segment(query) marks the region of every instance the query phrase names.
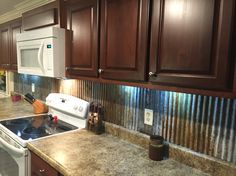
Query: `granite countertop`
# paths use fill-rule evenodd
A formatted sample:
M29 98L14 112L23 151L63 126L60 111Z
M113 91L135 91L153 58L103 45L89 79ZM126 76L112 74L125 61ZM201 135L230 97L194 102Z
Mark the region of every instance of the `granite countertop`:
M148 158L147 150L107 134L100 135L96 135L86 130L80 130L41 139L28 143L28 148L39 156L62 174L66 176L105 176L109 175L116 176L130 176L128 175L137 176L189 176L201 176L208 175L198 170L189 167L171 159L160 161L153 161Z
M34 113L33 115L33 110L31 105L27 102L22 99L22 100L16 102L12 102L11 100L12 99L8 97L6 98L0 98L0 120L4 120L7 119L20 117L25 116L35 115Z

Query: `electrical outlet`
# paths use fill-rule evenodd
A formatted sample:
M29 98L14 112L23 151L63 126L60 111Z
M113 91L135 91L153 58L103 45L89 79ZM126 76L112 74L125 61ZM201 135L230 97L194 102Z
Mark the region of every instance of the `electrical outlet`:
M145 109L144 114L144 124L152 126L153 124L153 110L149 109Z
M33 82L31 85L31 90L33 94L35 91L35 84Z

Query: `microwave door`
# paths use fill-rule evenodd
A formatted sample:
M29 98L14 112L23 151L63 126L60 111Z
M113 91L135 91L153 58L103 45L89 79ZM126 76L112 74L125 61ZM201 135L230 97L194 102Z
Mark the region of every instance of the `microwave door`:
M35 40L31 41L19 42L17 44L17 54L18 68L18 72L20 73L38 75L44 75L43 70L44 70L43 63L43 53L44 43L41 41L43 40Z

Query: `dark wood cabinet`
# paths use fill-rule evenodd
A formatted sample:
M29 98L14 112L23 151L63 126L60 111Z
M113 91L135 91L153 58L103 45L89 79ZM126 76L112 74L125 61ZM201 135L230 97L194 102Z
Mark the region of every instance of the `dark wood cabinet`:
M11 45L10 50L11 51L10 56L10 69L13 70L17 70L17 56L16 39L16 34L22 33L21 32L21 19L18 19L11 23L10 28L11 32L10 30L11 37L10 41Z
M31 176L60 176L60 173L58 172L52 167L39 157L35 154L32 151L31 154Z
M101 77L104 78L120 80L124 80L141 81L145 80L146 76L147 51L148 37L149 8L149 0L101 0L101 23L100 56L100 69Z
M47 9L35 14L31 14L28 12L24 14L23 15L23 24L24 30L30 30L34 29L58 24L57 17L57 9L55 8L50 8L52 9ZM34 13L36 12L31 12Z
M4 24L0 26L0 68L5 69L9 69L10 67L10 27L8 23L6 24Z
M98 75L98 45L99 41L98 37L99 25L99 0L79 0L75 1L67 1L67 27L70 31L68 39L68 51L66 64L67 76L73 75L97 77Z
M96 0L71 0L67 2L67 28L70 32L67 43L68 47L66 64L67 76L71 77L82 76L97 77L99 71L102 78L120 80L143 81L146 77L148 34L149 10L149 0L104 0L100 1ZM100 59L99 56L99 48L100 50ZM100 21L100 28L99 25L99 19ZM99 30L100 32L100 39L99 36Z
M202 1L182 0L154 0L152 8L151 38L150 53L150 81L162 84L210 89L226 89L232 87L231 67L234 63L232 57L232 36L235 6L235 0L206 0Z
M13 70L17 70L17 59L16 40L16 34L21 32L21 19L17 19L12 21L11 21L1 25L0 28L0 68L2 69Z
M24 31L31 30L44 27L52 26L65 28L65 4L64 0L57 0L47 4L31 10L23 13L22 16L22 27Z
M28 30L53 25L59 27L65 27L69 30L67 32L66 51L66 73L68 77L86 79L110 83L122 84L146 87L156 89L162 89L176 91L180 91L200 94L205 91L209 95L215 95L213 90L219 90L217 95L224 91L227 96L235 95L236 89L236 72L234 47L236 46L236 14L235 12L236 4L234 0L206 0L202 1L184 0L65 0L58 0L23 14L23 29ZM15 24L7 23L0 26L0 67L6 69L16 69L16 57L15 34L21 32L21 23Z

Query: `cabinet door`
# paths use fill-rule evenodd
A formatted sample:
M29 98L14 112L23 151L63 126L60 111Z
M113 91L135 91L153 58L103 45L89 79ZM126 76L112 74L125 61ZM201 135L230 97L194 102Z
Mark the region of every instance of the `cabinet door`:
M64 1L66 0L58 0L50 2L51 0L48 3L44 5L33 9L23 13L22 16L22 29L25 31L51 26L55 26L65 28L65 24L64 17L66 16L64 13Z
M17 55L16 40L16 34L21 33L21 20L16 20L18 21L14 21L11 25L11 53L10 62L10 66L12 70L17 70Z
M37 155L32 152L31 153L31 176L59 176L60 174L53 168L43 160L37 156Z
M10 66L10 34L9 25L4 25L0 27L0 67L3 69L8 69Z
M101 0L101 30L100 63L100 67L101 77L104 78L122 80L129 80L140 81L145 80L146 67L147 49L148 30L149 8L149 0Z
M70 31L69 41L68 43L69 55L67 55L66 68L68 76L86 76L97 77L98 73L98 33L99 1L97 0L78 0L76 1L69 1L67 4L67 27Z
M227 89L230 85L230 74L231 50L230 52L231 43L233 20L235 5L234 0L157 0L153 1L151 35L150 66L150 80L159 83L201 88L212 89Z

